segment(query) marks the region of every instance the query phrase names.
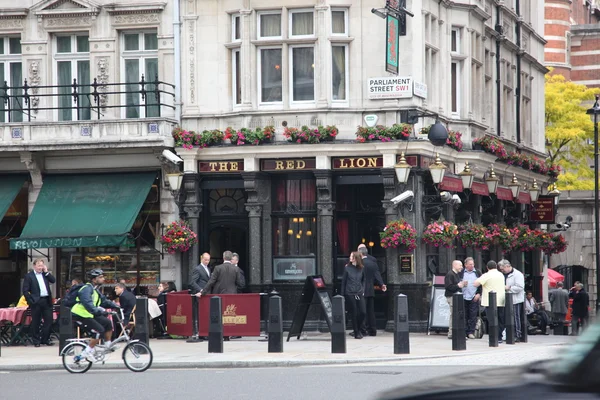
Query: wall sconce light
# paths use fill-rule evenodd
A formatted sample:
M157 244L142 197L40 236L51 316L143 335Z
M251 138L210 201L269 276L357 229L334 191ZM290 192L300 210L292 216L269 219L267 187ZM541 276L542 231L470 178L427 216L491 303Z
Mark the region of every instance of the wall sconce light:
M394 166L395 172L399 183L405 184L408 180L408 179L410 173L411 167L406 161L404 152L402 152L400 158L400 160Z
M462 180L463 188L465 190L470 190L472 187L473 182L474 178L474 173L472 172L468 162L468 160L465 164L464 170L462 172L458 173Z
M531 198L531 202L537 202L537 201L539 197L539 187L538 187L536 179L534 179L532 185L529 189L529 193Z
M372 241L371 240L368 244L368 246L372 248L374 246L374 242Z
M364 238L362 238L362 243L365 243L366 241L366 239Z
M298 218L293 218L293 222L296 223L298 222Z
M438 184L442 182L447 166L442 162L440 156L439 158L439 153L436 153L436 155L434 163L429 166L430 171L432 178L434 184Z
M303 223L304 222L304 218L301 217L297 220L301 223Z
M521 188L520 184L517 179L516 174L513 174L512 180L511 181L508 185L508 186L511 190L513 195L513 197L515 200L518 196Z
M312 231L308 230L306 233L306 236L312 236Z
M559 203L560 192L556 184L557 183L553 183L551 187L552 188L549 192L548 195L553 197L554 199L554 203L557 207Z
M288 235L291 235L289 236L293 235L293 230L291 229L288 230Z
M300 233L299 235L298 233L296 236L297 239L300 239L301 237Z
M496 175L492 164L491 166L488 175L485 180L488 187L488 190L490 194L495 194L497 190L499 179Z

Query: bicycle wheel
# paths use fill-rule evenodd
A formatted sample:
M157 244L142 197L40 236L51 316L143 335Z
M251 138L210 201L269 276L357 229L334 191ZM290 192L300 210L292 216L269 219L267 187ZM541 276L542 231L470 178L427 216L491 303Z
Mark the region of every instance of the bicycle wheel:
M65 369L71 373L84 373L88 371L91 367L92 363L87 360L83 358L79 359L81 354L87 346L83 343L77 342L73 342L65 347L62 352L62 362Z
M151 350L149 346L142 342L133 342L135 343L130 343L124 348L122 356L124 362L127 368L134 372L143 372L147 370L151 365L153 360L153 355Z

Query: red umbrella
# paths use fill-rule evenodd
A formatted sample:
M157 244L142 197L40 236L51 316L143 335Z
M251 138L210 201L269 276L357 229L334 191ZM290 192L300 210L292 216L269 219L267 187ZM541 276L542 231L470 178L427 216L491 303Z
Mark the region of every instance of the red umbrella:
M552 287L556 287L557 282L565 281L564 280L564 276L556 271L551 269L548 269L548 278L549 286Z

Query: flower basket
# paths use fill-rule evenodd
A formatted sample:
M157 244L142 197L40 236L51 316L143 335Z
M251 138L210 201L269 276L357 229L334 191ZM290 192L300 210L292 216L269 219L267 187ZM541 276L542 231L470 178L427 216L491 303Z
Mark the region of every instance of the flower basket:
M487 228L481 224L474 224L464 224L459 226L459 231L458 235L461 245L465 248L469 247L478 250L489 250L492 244L492 239Z
M503 252L508 252L514 250L517 242L516 238L513 232L503 224L490 224L488 227L488 231L494 245L499 245Z
M446 142L446 145L460 152L463 148L462 135L459 131L449 131L448 134L448 138Z
M257 128L253 130L246 128L241 128L240 130L236 130L230 127L225 130L225 139L230 139L232 144L239 145L244 145L248 144L252 145L256 145L271 141L274 137L275 129L273 126L268 126L264 128Z
M303 143L319 143L325 141L330 141L334 140L338 133L338 129L334 126L325 126L327 127L320 126L314 129L304 126L300 127L302 128L286 127L283 134L290 142Z
M455 237L459 234L458 226L456 224L446 221L436 221L429 224L424 231L422 237L423 241L436 247L454 248L453 242Z
M533 251L536 247L536 236L534 231L530 229L527 225L520 224L515 227L511 229L516 240L515 249L521 251Z
M553 235L550 240L550 241L545 249L543 249L544 253L549 255L554 254L558 254L566 251L568 243L562 235Z
M394 248L405 247L408 252L412 252L416 247L417 234L415 229L403 219L392 221L386 225L384 229L380 234L381 241L380 243L382 248Z
M398 139L403 140L408 140L412 132L412 126L408 124L395 124L391 127L386 127L382 125L378 125L374 127L365 127L359 126L356 133L357 141L362 142L379 140L385 142Z
M160 238L160 242L164 250L170 254L173 254L177 252L187 252L192 246L198 242L197 234L191 230L186 222L182 220L178 221L175 221L166 226L163 234Z
M486 152L494 155L502 160L506 159L507 155L508 155L506 150L504 146L501 141L488 135L484 136L473 140L473 146L477 145L481 147L482 150Z

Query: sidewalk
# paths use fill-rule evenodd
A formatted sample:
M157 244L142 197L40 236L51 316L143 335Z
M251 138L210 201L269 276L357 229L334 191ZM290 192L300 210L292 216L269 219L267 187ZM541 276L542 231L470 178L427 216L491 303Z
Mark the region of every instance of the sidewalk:
M184 340L151 340L150 344L154 357L152 368L236 368L259 367L278 367L396 362L436 359L438 363L443 363L444 358L459 357L488 354L493 357L510 357L526 350L529 354L535 349L544 350L566 345L574 341L575 337L563 336L529 336L529 342L512 345L502 344L497 348L489 348L487 335L481 339L467 340L467 351L452 351L452 341L447 339L446 335L428 335L415 333L410 335L410 354L396 356L393 352L393 333L381 332L375 337L366 337L360 341L347 336L347 354L331 354L330 335L313 332L297 341L295 337L286 342L287 331L284 335L283 353L268 353L268 343L257 337L237 339L224 343L224 353L208 353L208 342L188 343ZM36 348L32 346L1 347L0 371L25 371L63 369L61 359L58 355L58 345ZM121 350L118 350L106 360L105 365L97 364L92 368L125 368L121 358Z

